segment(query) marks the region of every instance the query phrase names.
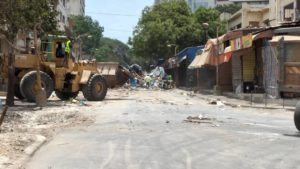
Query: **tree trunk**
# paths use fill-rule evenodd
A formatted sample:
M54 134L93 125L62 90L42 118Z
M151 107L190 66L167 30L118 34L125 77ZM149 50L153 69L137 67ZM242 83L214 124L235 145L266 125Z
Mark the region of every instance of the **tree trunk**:
M15 58L14 53L12 48L9 53L8 62L8 81L7 88L6 105L9 106L14 106L14 94L15 78L15 69L14 65L15 61Z

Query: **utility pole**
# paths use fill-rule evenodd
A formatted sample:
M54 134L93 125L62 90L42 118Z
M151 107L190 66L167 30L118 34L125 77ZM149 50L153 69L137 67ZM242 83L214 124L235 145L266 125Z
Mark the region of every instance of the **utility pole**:
M221 94L221 90L219 84L220 86L219 75L219 24L217 27L217 52L216 57L217 57L216 72L216 84L214 88L214 93L215 95L219 95Z
M203 28L205 32L205 42L204 40L205 44L208 40L208 32L209 24L207 23L202 23ZM197 74L197 87L200 92L200 68L197 68L196 72Z

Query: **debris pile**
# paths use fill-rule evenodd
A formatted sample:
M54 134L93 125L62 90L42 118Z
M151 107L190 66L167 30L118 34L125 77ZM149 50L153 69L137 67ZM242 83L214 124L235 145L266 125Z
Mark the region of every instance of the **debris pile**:
M200 115L195 117L189 116L188 116L186 120L183 121L185 122L192 123L196 123L200 124L201 123L205 123L212 124L212 120L215 120L204 116L200 114Z
M76 102L76 105L70 101L63 105L61 105L61 101L57 102L56 101L48 102L48 107L40 108L36 108L30 105L26 105L19 107L15 107L9 108L7 113L1 126L0 139L0 168L6 168L17 165L16 160L21 159L25 154L25 149L33 143L35 142L37 133L47 137L51 137L57 128L71 127L79 125L87 125L93 122L92 118L81 114L79 109L88 109L88 108L80 106L80 101Z

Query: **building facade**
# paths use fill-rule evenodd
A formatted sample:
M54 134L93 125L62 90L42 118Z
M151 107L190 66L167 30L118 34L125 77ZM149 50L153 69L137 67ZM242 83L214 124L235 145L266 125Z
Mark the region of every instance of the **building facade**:
M264 27L268 26L269 18L269 6L267 5L253 5L243 4L242 7L243 8L231 16L227 22L228 24L227 26L228 30L232 30L244 28L263 27Z
M202 7L207 8L211 8L215 7L216 3L216 0L186 0L187 4L188 4L192 11L193 12L195 12L198 8ZM162 2L164 0L155 0L154 3L154 4L158 4Z
M242 3L242 9L229 17L228 22L227 20L228 26L228 30L232 30L249 27L260 27L275 26L279 26L284 23L295 22L300 22L300 0L286 0L282 1L276 0L269 0L268 2L269 4L260 3L254 4ZM227 0L230 1L238 1L236 0Z
M60 31L64 31L64 27L67 26L69 26L68 18L73 15L77 16L79 15L84 16L85 14L85 0L59 0L58 2L57 9L58 13L59 13L57 17L58 23L58 28Z
M71 15L80 16L78 15L83 16L85 15L85 0L67 0L67 12L68 16L73 16Z
M270 0L270 25L273 26L277 26L281 24L279 23L290 22L296 22L300 21L300 0L286 0L282 1Z
M216 1L214 0L187 0L187 2L193 13L194 12L199 8L202 7L206 8L210 8L215 7L216 3Z
M66 0L59 0L58 3L57 8L58 14L57 18L58 24L58 28L60 31L64 31L65 29L64 27L69 25L68 22L67 4Z
M233 4L231 3L240 4L256 5L265 5L269 3L269 0L216 0L216 5Z

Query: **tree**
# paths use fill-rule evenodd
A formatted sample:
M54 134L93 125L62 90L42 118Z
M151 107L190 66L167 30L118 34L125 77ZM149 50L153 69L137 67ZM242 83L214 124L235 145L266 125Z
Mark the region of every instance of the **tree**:
M212 8L205 8L201 7L195 12L194 16L196 20L196 22L202 25L203 23L207 23L209 24L208 29L208 38L216 38L217 36L217 27L219 30L219 36L225 33L225 24L222 22L221 22L219 17L220 13L216 10ZM202 44L203 44L207 43L204 41L206 40L204 28L202 30L203 36L200 36L200 40Z
M128 54L129 50L129 47L125 44L122 42L118 40L104 37L105 38L101 38L100 42L100 46L95 50L95 54L97 61L112 61L119 62L126 65L130 62Z
M240 10L242 7L240 4L225 4L223 5L219 5L214 8L221 13L225 13L224 12L228 13L233 14Z
M56 20L57 13L56 10L57 0L5 0L1 0L0 5L0 34L7 40L8 44L10 44L8 48L9 50L5 52L6 57L9 56L9 65L8 72L9 76L8 81L7 102L6 100L7 105L12 106L14 103L14 87L15 83L14 60L14 55L16 48L15 44L17 35L19 33L27 34L28 32L32 31L36 24L40 23L41 27L40 32L46 32L55 30L57 21Z
M152 7L147 7L143 10L142 15L134 31L132 39L128 42L132 47L133 53L136 57L140 58L144 61L145 65L149 65L152 62L160 58L165 58L169 57L174 56L174 49L176 45L179 50L189 46L199 45L199 37L201 34L200 26L195 21L192 14L190 9L187 4L184 0L169 0L161 3Z
M103 36L102 34L104 30L104 28L100 26L99 22L98 21L94 21L90 16L72 16L71 18L74 23L74 27L73 30L75 35L77 36L81 35L82 37L82 48L85 52L89 54L93 54L93 51L99 46L101 37ZM82 36L82 35L86 35L87 36Z

